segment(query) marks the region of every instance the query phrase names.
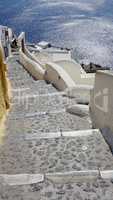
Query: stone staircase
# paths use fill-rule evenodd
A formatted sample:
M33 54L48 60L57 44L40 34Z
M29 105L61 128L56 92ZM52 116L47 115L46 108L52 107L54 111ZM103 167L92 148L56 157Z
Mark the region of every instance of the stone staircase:
M12 90L13 97L11 110L8 116L6 124L6 134L3 142L0 146L0 200L83 200L113 200L113 175L112 171L113 167L113 158L111 152L100 131L100 130L90 129L92 128L91 123L90 116L82 117L75 115L66 112L66 108L70 105L74 105L76 102L76 98L70 99L67 97L62 96L62 93L57 91L53 86L42 81L35 81L19 63L18 55L11 58L8 63L9 75L13 89Z

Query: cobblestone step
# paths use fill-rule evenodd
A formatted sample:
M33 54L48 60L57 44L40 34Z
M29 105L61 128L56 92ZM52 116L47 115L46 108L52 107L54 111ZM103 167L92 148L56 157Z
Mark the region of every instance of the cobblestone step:
M87 199L94 200L98 199L102 200L107 199L112 200L113 192L113 184L111 178L113 166L113 161L111 152L99 130L89 130L92 126L89 116L85 117L79 117L66 112L66 106L73 105L75 104L76 99L70 99L67 97L62 97L61 93L54 94L57 90L51 85L46 84L45 81L35 81L21 65L18 63L18 55L11 58L9 62L9 76L11 79L13 89L12 92L13 93L12 108L6 123L6 134L3 142L0 148L0 200L51 200L78 200ZM18 88L22 92L18 93ZM27 104L24 100L28 99ZM104 171L108 169L108 173ZM102 180L103 177L106 180ZM39 179L42 181L39 183Z
M55 111L54 110L49 113L43 112L28 113L20 114L17 115L13 113L9 115L6 126L10 128L8 129L14 132L13 133L16 131L17 132L22 132L21 128L23 128L25 133L30 132L30 133L32 132L34 133L38 131L39 133L48 132L56 132L60 130L64 131L79 130L89 129L92 128L92 124L91 123L90 118L82 118L75 115L72 115L68 113L66 113L64 109L62 110L63 109ZM22 124L19 130L18 124ZM13 123L13 127L12 125Z
M19 61L15 61L15 62L16 63L12 64L12 66L9 66L8 64L8 72L9 76L14 78L15 74L16 75L20 76L18 77L22 76L23 78L23 75L29 78L29 77L32 78L30 74L23 68L24 67L17 62ZM14 68L13 66L14 65Z
M44 182L40 183L33 184L20 186L4 186L0 184L0 199L3 200L5 199L10 200L14 199L15 200L56 200L60 199L65 200L86 200L84 199L91 200L98 200L96 199L103 200L112 200L113 194L113 184L112 182L108 180L104 180L98 179L99 180L94 180L87 182L83 181L82 183L71 183L63 184L59 183L54 183L51 181L47 179Z
M20 73L21 72L16 72L12 74L11 72L11 76L9 73L8 76L11 81L15 81L15 77L16 77L16 81L19 81L23 79L32 79L32 77L28 76L30 75L24 72Z
M24 88L28 87L31 88L29 87L33 88L33 87L37 89L38 91L38 86L40 90L42 87L42 89L48 85L44 82L46 81L43 81L43 86L40 86L39 81L36 81L32 79L19 79L21 80L17 80L11 81L12 88L15 88L13 89L18 88L23 88L24 86Z
M18 97L13 98L13 105L11 111L10 116L12 115L14 118L15 114L18 118L18 115L23 115L25 116L30 114L31 113L37 113L43 112L52 113L53 111L57 113L57 112L61 110L62 113L62 109L66 109L66 107L70 106L75 105L76 102L75 99L69 99L60 95L60 93L54 93L47 95L48 93L45 95L46 94L40 95L39 96L37 92L36 96L34 92L34 96L33 93L31 96L26 94L26 95L22 97L20 93Z
M10 76L14 77L12 76L16 75L20 76L24 74L25 75L28 77L32 77L31 76L23 67L19 62L17 58L16 60L12 60L12 62L8 62L8 72L9 76Z
M43 81L37 81L32 78L32 77L23 67L18 61L18 55L17 58L13 57L10 61L8 65L8 75L11 81L11 84L13 88L28 87L30 87L35 90L34 91L39 89L40 91L41 89L44 90L42 89L43 87L45 91L47 86L47 88L48 88L46 82L42 80ZM53 92L53 87L49 85L49 86L51 89ZM55 89L54 90L55 92Z
M73 171L62 173L56 173L34 174L14 174L10 175L6 174L0 174L0 180L2 180L2 185L17 186L27 185L39 183L44 182L46 179L51 180L55 183L59 183L63 184L68 183L74 183L86 181L86 182L89 181L98 180L99 178L104 180L112 180L113 176L113 171L109 171L105 170L104 171L98 170L86 170L82 171Z
M53 96L57 93L59 96L60 95L59 92L57 92L57 91L54 87L53 88L51 84L49 84L43 83L46 85L42 87L42 85L41 87L39 81L37 81L37 82L28 86L26 84L26 87L21 87L13 88L12 91L13 97L12 102L15 102L15 99L17 102L20 98L21 103L23 99L26 99L26 97L30 99L37 98L38 98L38 96L42 97Z
M74 171L101 170L113 170L113 161L111 152L108 146L105 142L100 132L93 130L93 134L84 136L67 137L51 138L40 138L35 140L31 137L31 140L27 140L26 134L21 137L17 136L17 132L13 136L6 139L4 144L0 150L0 174L8 174L31 173L54 173Z
M15 91L17 89L26 88L24 89L28 88L32 90L32 94L37 92L38 93L45 93L56 92L57 90L50 84L48 84L44 81L36 81L32 79L25 78L23 79L18 79L14 80L16 79L12 80L10 78L12 87ZM28 91L24 91L24 95L26 95Z

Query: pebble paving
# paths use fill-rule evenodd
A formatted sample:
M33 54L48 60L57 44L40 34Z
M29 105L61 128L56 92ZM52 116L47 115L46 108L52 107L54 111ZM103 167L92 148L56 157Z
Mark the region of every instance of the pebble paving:
M77 102L73 99L70 100L66 97L62 97L62 95L44 96L38 97L38 103L36 97L30 97L28 106L26 109L26 102L17 102L15 96L18 98L18 89L22 89L20 100L22 96L38 94L48 94L58 92L52 85L48 85L43 81L35 81L21 65L18 61L18 55L11 58L8 63L9 75L13 89L12 109L7 119L6 126L6 133L3 142L0 146L0 174L22 174L26 173L30 174L43 173L51 173L87 170L113 170L113 158L109 148L100 132L88 136L82 137L83 136L71 137L47 138L41 138L26 140L27 136L40 135L51 132L64 131L86 130L91 128L90 117L81 118L81 117L64 112L63 111L69 104L73 105ZM64 184L59 183L57 184L45 178L43 183L32 184L20 186L12 186L4 185L0 181L0 200L74 200L113 200L113 182L110 180L102 180L102 179Z
M77 183L73 184L70 183L66 184L55 184L48 180L45 181L45 182L38 184L34 184L27 186L15 186L9 187L11 186L5 186L5 187L1 185L0 188L0 199L3 200L5 199L10 200L112 200L113 198L113 184L111 181L107 181L99 180L86 183L85 182L81 183Z

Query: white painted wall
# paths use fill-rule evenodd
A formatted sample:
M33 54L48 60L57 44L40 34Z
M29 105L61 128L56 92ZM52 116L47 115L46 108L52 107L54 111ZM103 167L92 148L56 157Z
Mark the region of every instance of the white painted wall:
M20 48L19 53L19 60L20 62L31 75L37 80L42 80L44 79L44 75L45 71L42 67L40 62L39 64L36 59L29 51L30 50L27 50L25 42L25 33L23 32L19 35L18 40L18 44ZM22 40L23 42L23 48L22 45Z
M51 63L47 63L46 67L45 80L46 80L54 84L56 88L57 88L61 91L64 90L69 87L75 87L75 83L74 82L64 69L60 66L55 63L49 62Z
M22 48L22 39L24 42L24 46L25 44L25 32L21 32L19 36L18 37L18 44L19 48Z
M113 72L103 71L98 71L96 74L95 83L93 91L91 92L91 96L90 109L93 122L93 126L97 128L102 128L106 127L110 128L113 132Z
M28 50L26 46L25 47L25 52L26 56L27 56L31 59L36 62L42 67L44 68L44 67L41 62L37 59L37 57Z
M21 49L20 48L19 55L19 60L21 64L25 67L25 70L26 68L28 72L37 80L43 80L44 78L44 76L45 70L42 69L39 64L32 60L23 53Z
M72 97L70 98L75 98L77 102L78 102L81 103L79 102L86 104L84 103L89 104L90 100L90 93L93 88L93 86L83 85L78 85L78 83L75 87L66 89L65 92L65 96Z
M94 85L95 74L93 73L86 73L82 68L80 64L75 61L76 60L70 59L72 60L67 60L57 61L56 63L62 67L69 75L76 84L81 84L90 85Z

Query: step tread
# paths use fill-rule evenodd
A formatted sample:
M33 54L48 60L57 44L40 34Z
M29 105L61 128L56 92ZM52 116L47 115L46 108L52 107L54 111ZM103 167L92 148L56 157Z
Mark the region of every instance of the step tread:
M56 112L50 113L40 113L42 112L34 113L27 113L23 115L13 116L9 115L6 125L6 130L11 133L10 134L15 132L22 133L37 133L37 129L38 131L38 133L49 132L56 132L60 130L65 131L72 131L79 130L90 129L92 125L88 118L83 118L73 115L72 115L68 113L62 111L64 110L60 110L60 112L54 113ZM59 111L58 109L57 111Z
M25 175L25 182L22 180L22 185L18 186L20 179L16 179L15 185L4 185L2 180L0 183L0 200L6 199L9 200L26 200L48 200L53 199L71 200L78 199L76 200L88 199L92 200L101 199L99 200L107 199L112 200L113 192L113 182L109 180L95 179L91 178L91 180L86 181L86 178L80 182L73 178L71 179L75 180L75 183L71 183L71 181L66 173L71 173L73 170L78 172L86 170L98 170L97 173L101 170L113 170L113 161L111 152L102 135L99 130L91 130L86 134L86 129L91 129L91 124L89 116L83 118L64 112L66 106L70 103L72 106L76 98L67 103L67 97L56 96L50 97L38 97L40 104L33 100L34 96L30 98L30 105L25 109L26 102L17 104L18 92L14 92L14 88L30 88L29 92L26 90L20 94L24 96L28 95L53 93L57 90L52 85L48 85L43 81L35 81L17 60L18 60L19 56L13 56L8 63L9 76L13 89L13 106L6 123L6 134L3 142L0 148L0 172L3 176L17 174L45 174L43 183L36 183L30 182L26 185L27 180ZM103 171L102 175L106 178L106 174ZM36 179L30 176L34 182ZM63 183L63 180L65 180L68 183ZM57 180L57 185L53 180ZM59 178L59 173L62 173ZM81 131L74 131L76 130L83 130ZM52 131L54 136L52 138ZM51 113L47 111L52 111ZM66 131L71 131L70 133ZM57 139L55 136L56 133Z
M113 161L111 152L103 137L99 131L94 131L93 134L82 137L84 136L71 137L47 138L41 138L34 140L31 137L31 140L26 140L26 135L20 137L16 134L6 139L5 142L0 151L0 173L7 173L5 174L12 173L39 173L62 172L71 171L78 170L76 171L87 170L113 170Z
M76 100L74 99L62 98L62 97L59 92L59 95L39 95L37 91L37 93L31 96L28 94L22 97L22 95L20 92L17 98L17 96L14 97L12 102L13 104L11 111L11 114L17 115L18 117L19 113L21 115L26 115L30 113L41 112L51 112L56 110L56 113L59 109L59 111L65 108L76 104ZM53 92L52 94L54 94Z
M92 200L97 199L102 200L107 199L112 200L113 194L113 184L111 181L107 180L101 180L97 179L99 180L94 180L90 182L74 183L62 184L56 184L49 180L45 180L44 182L40 183L27 185L19 186L2 186L0 183L0 199L3 200L5 199L10 200L14 199L15 200L25 200L25 199L29 200L33 199L31 200L55 200L59 199L66 200L81 200L88 199Z

